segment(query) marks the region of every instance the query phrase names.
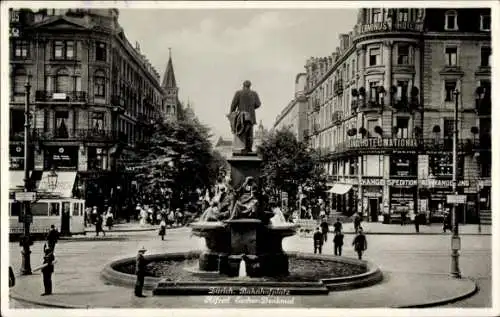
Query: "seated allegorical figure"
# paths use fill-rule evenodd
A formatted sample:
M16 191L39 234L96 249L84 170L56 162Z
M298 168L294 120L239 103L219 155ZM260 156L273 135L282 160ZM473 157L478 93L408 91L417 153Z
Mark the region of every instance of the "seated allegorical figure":
M253 218L258 219L259 203L257 196L257 187L253 177L247 177L241 186L235 192L234 202L229 219L229 220L242 219L249 219Z
M233 203L233 195L224 188L222 188L220 195L218 198L218 203L214 201L211 201L209 206L200 217L200 221L207 221L212 222L224 220L228 218L230 214L231 207Z

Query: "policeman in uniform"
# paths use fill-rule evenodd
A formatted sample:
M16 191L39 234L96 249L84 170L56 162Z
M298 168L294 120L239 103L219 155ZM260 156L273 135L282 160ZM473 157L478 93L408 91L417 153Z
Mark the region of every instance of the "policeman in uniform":
M143 288L144 284L145 275L146 267L146 261L144 257L144 253L147 251L143 246L142 248L138 250L138 253L136 259L136 272L137 278L135 288L135 296L140 297L145 297L142 293Z

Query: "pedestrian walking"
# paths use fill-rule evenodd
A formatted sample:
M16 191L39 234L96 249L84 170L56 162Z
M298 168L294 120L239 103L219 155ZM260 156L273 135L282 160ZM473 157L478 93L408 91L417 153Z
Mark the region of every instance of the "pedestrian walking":
M143 246L142 248L138 250L138 253L136 259L136 268L135 272L137 277L135 287L135 296L138 297L146 297L142 294L144 283L146 266L146 262L144 256L144 252L145 254L146 250Z
M14 287L16 282L15 275L11 266L9 266L9 288L13 287L13 285Z
M105 233L103 229L103 219L102 215L97 215L96 224L95 222L96 232L96 236L99 236L99 233L102 232L104 237L105 235Z
M334 224L333 226L334 228L334 232L341 232L342 230L342 223L340 222L340 218L337 218L337 220Z
M451 221L451 213L447 212L443 218L443 231L445 234L446 230L452 230Z
M366 251L367 247L367 242L366 237L363 233L363 230L360 226L358 229L358 233L354 239L353 241L353 245L355 250L358 255L358 259L361 260L363 252Z
M54 251L49 248L45 248L44 251L43 265L41 269L43 277L44 293L41 294L41 296L50 295L52 294L52 274L54 271L54 266L55 258L53 252Z
M361 229L361 215L360 217L359 213L356 213L354 217L354 225L355 233L357 233L359 229L360 227Z
M175 214L176 227L177 226L182 226L183 220L183 215L180 209L181 208L177 208Z
M92 224L95 224L97 222L98 214L99 214L98 211L97 206L93 206L92 213L92 220L91 218Z
M329 231L329 227L326 216L322 218L322 222L320 223L321 231L323 235L324 242L328 241L327 240L327 235Z
M92 210L92 208L88 207L87 206L84 212L84 226L85 228L91 224L91 221L90 217Z
M49 248L53 251L55 250L55 246L58 241L60 233L56 230L54 225L51 225L51 228L47 235L46 239L48 247Z
M159 235L160 235L162 240L164 240L164 237L166 233L166 222L163 218L160 222L160 224Z
M416 233L419 233L420 217L420 215L418 211L417 211L414 218L414 222Z
M159 209L156 213L156 223L159 224L161 223L162 219L162 214L160 210Z
M322 252L322 247L324 240L324 238L322 232L321 232L319 227L317 227L315 233L313 234L314 250L315 255L318 252L320 255Z
M110 207L108 207L108 209L105 215L106 222L106 226L107 226L109 231L111 231L112 227L114 223L114 217L112 212L112 208Z
M407 214L406 212L402 212L401 215L401 226L406 225L407 218Z
M340 256L342 255L342 249L344 236L340 230L339 231L335 231L334 240L333 238L334 246L334 254Z

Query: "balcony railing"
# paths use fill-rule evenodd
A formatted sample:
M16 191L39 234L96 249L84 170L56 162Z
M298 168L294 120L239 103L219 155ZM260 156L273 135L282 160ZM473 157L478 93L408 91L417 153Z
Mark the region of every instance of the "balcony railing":
M315 99L313 103L313 111L315 112L319 112L320 108L320 101L319 99Z
M343 81L341 80L339 80L334 82L334 95L336 96L342 94L343 92L344 87L343 86Z
M128 139L126 133L111 130L95 129L52 129L48 130L40 129L35 129L32 137L36 140L46 141L61 140L87 141L106 142L115 142L119 141L123 142L127 142Z
M332 122L335 124L340 123L342 119L342 111L335 111L332 115Z
M43 102L87 102L87 93L84 91L53 91L37 90L35 94L35 100Z

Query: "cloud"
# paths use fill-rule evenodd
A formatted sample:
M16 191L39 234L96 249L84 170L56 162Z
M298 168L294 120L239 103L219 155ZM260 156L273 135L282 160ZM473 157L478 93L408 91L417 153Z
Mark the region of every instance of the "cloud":
M270 127L278 114L294 96L294 82L296 74L303 71L305 60L310 56L327 56L334 50L337 44L339 30L349 31L355 21L355 10L255 10L214 9L210 10L120 10L120 21L130 41L139 41L143 52L163 76L168 57L168 48L172 47L174 67L180 91L180 99L192 102L196 115L211 127L215 134L231 135L226 116L234 91L240 88L243 80L250 79L262 98L263 106L257 111L258 120L262 120L265 126Z

